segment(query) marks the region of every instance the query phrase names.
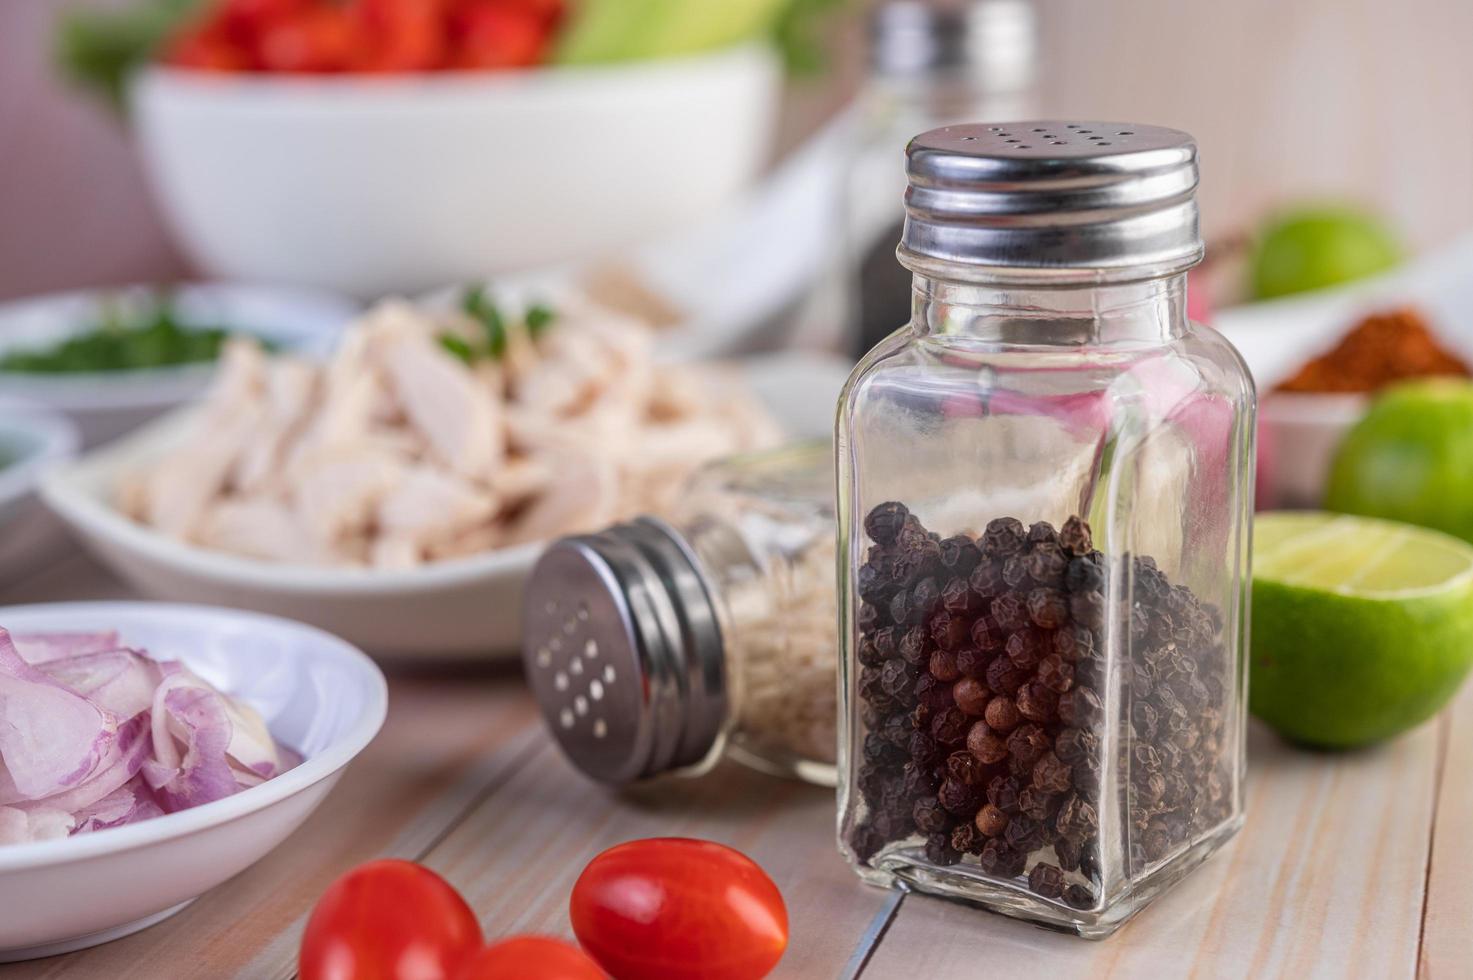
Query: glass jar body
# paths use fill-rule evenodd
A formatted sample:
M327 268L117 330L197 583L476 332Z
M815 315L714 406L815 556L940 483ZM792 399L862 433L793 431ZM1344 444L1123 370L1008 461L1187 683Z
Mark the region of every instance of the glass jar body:
M1216 333L1186 321L1184 275L1131 283L1057 286L957 282L917 275L911 324L874 349L857 367L841 401L838 428L842 670L839 787L841 847L863 878L965 900L1090 937L1106 935L1227 839L1241 823L1254 407L1252 383L1237 353Z
M830 786L836 781L838 641L833 628L837 618L833 470L832 450L826 443L738 457L707 467L692 479L673 520L693 554L719 621L730 708L726 726L706 765L725 754L763 771Z

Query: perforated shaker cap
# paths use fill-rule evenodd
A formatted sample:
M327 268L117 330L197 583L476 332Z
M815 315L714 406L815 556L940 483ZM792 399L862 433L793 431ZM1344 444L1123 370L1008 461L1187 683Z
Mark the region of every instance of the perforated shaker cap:
M907 147L906 218L899 255L910 268L932 268L936 262L1052 273L1093 272L1116 277L1149 268L1152 275L1183 270L1199 262L1202 255L1195 190L1198 182L1197 146L1191 136L1178 130L1136 124L1049 120L945 126L916 136Z
M591 778L610 783L626 783L699 763L710 752L726 722L728 705L721 636L715 608L696 560L678 533L657 519L643 517L595 534L565 537L552 544L533 569L524 592L523 659L525 673L550 729L569 759Z

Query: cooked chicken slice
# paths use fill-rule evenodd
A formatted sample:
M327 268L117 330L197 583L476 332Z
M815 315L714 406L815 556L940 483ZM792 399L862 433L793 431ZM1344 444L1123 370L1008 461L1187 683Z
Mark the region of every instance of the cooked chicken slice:
M246 447L235 467L231 485L238 490L248 493L268 486L276 482L285 463L286 448L304 427L313 404L317 386L317 372L313 365L303 361L282 357L273 365L266 378L266 416L261 428Z
M415 567L423 563L424 558L420 546L408 539L396 537L379 537L372 543L369 554L369 563L373 568L388 570L401 570Z
M411 425L422 434L442 463L458 473L473 479L487 478L505 454L506 442L500 400L490 387L478 383L461 363L431 340L407 336L394 338L383 346L383 367Z
M250 341L232 341L223 349L218 376L196 418L194 435L148 471L143 520L178 538L188 538L196 528L210 502L224 489L229 474L265 418L265 407L260 396L264 385L266 362L260 346Z
M287 506L275 500L257 498L221 501L210 509L198 532L198 542L206 546L261 559L307 563L321 563L328 557L302 526L297 517Z
M293 504L299 520L319 541L330 542L360 533L370 525L380 501L397 487L406 475L406 465L392 452L365 442L359 445L326 449L299 462L290 474Z
M377 510L377 526L387 536L406 540L423 547L449 539L461 532L488 520L498 507L496 498L489 493L452 474L423 465L410 468L396 487L381 500Z
M555 476L543 494L533 500L513 519L507 529L506 544L543 540L557 535L597 530L615 519L618 503L618 476L612 460L608 457L564 453L550 460Z
M515 505L542 491L552 479L552 469L542 457L516 456L507 458L492 476L491 488L505 504Z

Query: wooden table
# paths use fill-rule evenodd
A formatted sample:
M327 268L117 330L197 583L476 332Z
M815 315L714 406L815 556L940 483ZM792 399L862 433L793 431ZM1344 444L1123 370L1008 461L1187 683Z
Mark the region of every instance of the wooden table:
M677 780L617 793L585 781L566 764L548 737L513 665L480 669L392 670L388 720L382 732L308 823L268 858L172 918L133 936L79 953L0 968L0 978L292 978L300 932L315 897L343 869L378 856L420 860L451 879L478 912L489 937L531 931L570 935L566 909L570 885L587 860L613 842L658 834L716 839L748 853L774 876L788 902L793 940L776 976L811 978L1163 977L1442 978L1473 976L1473 688L1468 686L1451 712L1388 746L1354 755L1321 755L1288 749L1262 729L1252 732L1247 824L1239 838L1108 941L1087 942L951 903L863 887L835 852L832 794L728 765L701 780ZM0 603L128 596L127 589L88 560L72 554L0 594Z

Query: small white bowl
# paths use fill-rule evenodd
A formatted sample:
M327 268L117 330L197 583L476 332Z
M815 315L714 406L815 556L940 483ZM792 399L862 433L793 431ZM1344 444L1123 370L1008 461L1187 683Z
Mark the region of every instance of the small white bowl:
M28 403L0 398L0 458L9 462L0 467L0 583L9 581L28 569L50 549L62 530L61 525L41 502L36 490L40 477L49 467L73 457L80 445L76 427L63 416Z
M544 544L534 543L399 571L290 565L240 557L183 543L128 518L114 507L114 493L120 477L164 455L184 435L189 423L187 408L49 474L42 484L42 497L92 553L145 595L156 598L250 608L308 622L338 634L376 655L408 655L439 658L517 656L522 585ZM744 373L753 390L794 440L831 435L835 402L850 369L846 362L825 356L786 354L747 361Z
M328 794L349 762L375 737L386 715L387 691L383 674L366 656L346 642L308 626L258 614L194 606L138 602L99 602L0 607L0 626L16 631L117 629L124 641L162 659L179 659L206 679L261 711L275 739L303 754L304 762L281 775L223 800L139 823L58 840L0 847L0 962L46 956L107 942L158 922L256 862L292 833Z
M1315 509L1322 506L1330 468L1341 440L1365 413L1371 397L1364 394L1333 394L1278 392L1270 391L1261 397L1259 409L1258 509L1299 508Z
M98 445L198 395L208 383L214 365L201 364L117 372L46 374L0 371L0 392L61 412L78 424L84 446ZM219 326L266 339L284 349L319 355L330 350L337 336L356 313L356 305L345 298L313 290L228 283L198 283L179 287L172 292L175 305L185 324ZM114 301L123 312L141 309L158 295L152 287L137 286L118 290L97 289L45 295L0 304L0 352L50 346L97 326L101 304Z
M173 230L196 263L217 276L321 286L366 299L603 254L696 222L732 199L756 175L769 153L782 76L775 56L766 46L749 45L697 56L611 66L391 76L228 75L155 67L139 73L129 96L147 176Z

